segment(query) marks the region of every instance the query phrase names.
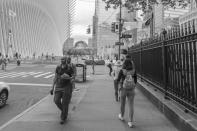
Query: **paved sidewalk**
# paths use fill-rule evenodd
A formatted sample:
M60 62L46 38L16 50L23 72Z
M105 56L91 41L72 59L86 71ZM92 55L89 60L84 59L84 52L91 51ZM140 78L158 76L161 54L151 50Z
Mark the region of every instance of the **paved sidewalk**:
M64 125L59 124L59 112L52 100L52 96L48 96L41 102L31 110L21 116L17 119L12 121L8 126L2 129L2 131L64 131L125 131L131 131L129 130L138 131L177 131L177 130L164 115L160 113L158 109L150 102L136 89L135 106L135 112L134 116L135 128L131 129L127 126L127 122L128 118L126 109L125 116L125 122L121 122L118 118L120 103L115 101L114 96L113 84L112 79L102 70L99 74L92 77L93 81L88 85L78 97L75 97L70 107L69 116L69 121Z

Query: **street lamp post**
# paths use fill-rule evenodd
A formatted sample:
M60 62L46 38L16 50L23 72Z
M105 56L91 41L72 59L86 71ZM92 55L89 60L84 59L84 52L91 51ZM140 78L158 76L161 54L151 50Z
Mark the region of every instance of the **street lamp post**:
M9 53L9 50L12 46L11 41L11 37L12 33L10 28L8 31L7 42L7 48L6 55L10 54Z
M164 98L166 99L170 99L168 98L168 94L167 79L168 79L167 76L167 64L166 66L167 62L167 58L166 55L167 55L165 44L166 46L166 39L165 41L167 33L166 29L163 29L162 33L163 35L162 51L162 58L163 72L163 80L164 86L165 94Z
M121 44L121 40L122 26L122 0L118 1L120 2L120 6L119 4L120 8L119 21L119 39L118 52L118 57L120 61L120 56Z

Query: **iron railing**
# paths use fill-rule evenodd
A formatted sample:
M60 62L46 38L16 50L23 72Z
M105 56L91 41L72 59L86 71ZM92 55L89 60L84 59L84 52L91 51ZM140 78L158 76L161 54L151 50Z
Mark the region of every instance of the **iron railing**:
M169 98L174 100L184 106L186 110L190 110L197 113L197 34L195 30L195 25L193 25L193 28L187 28L183 30L183 28L177 27L167 31L165 29L160 36L147 40L143 41L139 44L130 48L129 50L129 54L132 55L133 60L135 63L137 72L143 77L154 83L158 84L159 89L165 94L165 98Z

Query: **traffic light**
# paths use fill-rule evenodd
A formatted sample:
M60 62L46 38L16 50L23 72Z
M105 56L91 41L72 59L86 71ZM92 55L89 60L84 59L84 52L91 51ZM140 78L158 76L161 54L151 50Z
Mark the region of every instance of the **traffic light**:
M116 26L115 28L116 24L115 22L112 22L111 27L111 31L114 32L115 32Z
M115 23L115 32L119 32L119 23Z
M90 27L88 27L87 30L87 34L90 34L91 32Z
M119 23L117 22L112 22L111 27L111 31L115 33L115 32L119 32Z

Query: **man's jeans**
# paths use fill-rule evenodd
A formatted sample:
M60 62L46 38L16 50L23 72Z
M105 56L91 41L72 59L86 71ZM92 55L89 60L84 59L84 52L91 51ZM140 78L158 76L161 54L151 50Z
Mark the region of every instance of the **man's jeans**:
M134 103L135 89L130 90L122 89L121 90L121 105L120 109L122 117L124 116L125 109L126 97L128 101L129 112L128 116L130 117L128 117L130 122L134 121L133 120L134 108Z
M71 97L71 93L65 93L61 91L57 91L55 92L54 101L57 106L61 111L61 117L60 115L61 119L62 120L66 120L67 119L69 106L70 101Z
M119 83L117 80L114 80L114 84L115 96L116 101L118 101L118 95Z

